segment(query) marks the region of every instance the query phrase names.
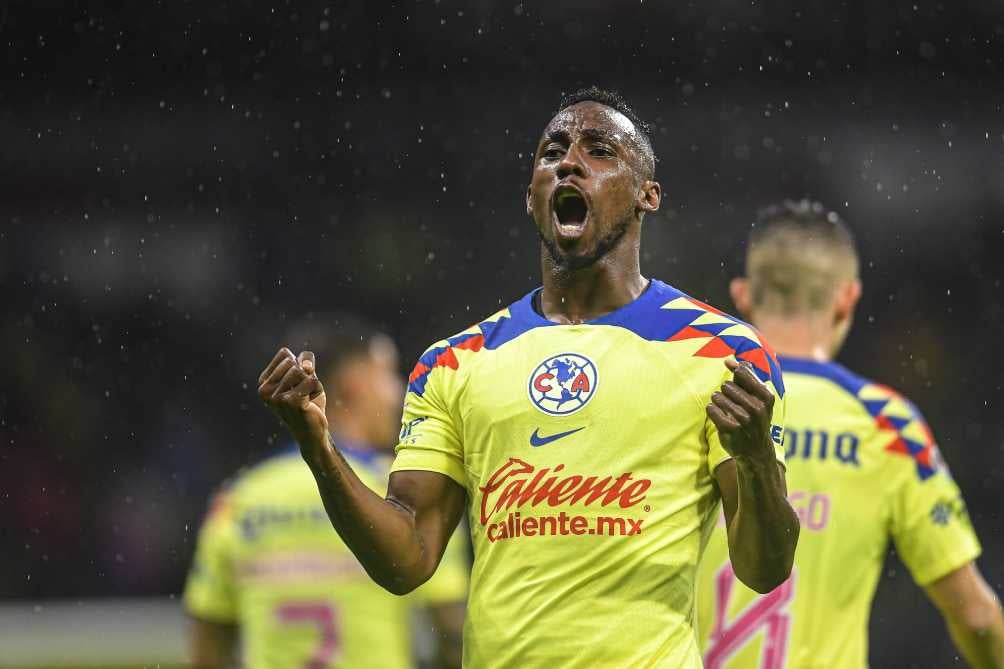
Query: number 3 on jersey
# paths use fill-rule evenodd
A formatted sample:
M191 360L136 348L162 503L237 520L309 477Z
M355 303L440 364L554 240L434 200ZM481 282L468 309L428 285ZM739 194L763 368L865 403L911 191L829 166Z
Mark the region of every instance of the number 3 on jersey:
M760 669L783 669L787 655L790 627L790 614L787 608L793 598L795 575L794 570L789 579L768 594L758 597L731 621L726 620L732 593L736 580L731 564L727 563L718 573L715 580L715 616L705 660L705 669L723 669L729 659L758 634L763 631L763 643L759 665Z

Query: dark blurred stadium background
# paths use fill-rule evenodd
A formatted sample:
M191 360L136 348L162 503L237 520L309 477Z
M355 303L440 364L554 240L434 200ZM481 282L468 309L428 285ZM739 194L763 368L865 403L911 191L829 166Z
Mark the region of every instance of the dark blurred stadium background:
M754 209L779 197L811 195L843 212L860 239L866 293L842 361L907 393L924 409L966 497L986 551L980 565L998 592L1004 591L1002 321L1004 225L1004 5L989 0L893 2L675 2L252 2L220 3L14 2L0 8L5 73L0 93L0 292L2 300L0 383L0 597L9 602L179 593L207 496L220 481L285 439L254 393L254 380L292 318L336 308L356 310L385 324L412 361L426 345L469 324L538 284L536 237L522 204L534 142L561 94L591 82L620 89L653 124L665 206L646 221L643 271L728 308L727 281L738 270ZM890 559L872 622L873 666L947 666L955 657L938 617L895 559Z

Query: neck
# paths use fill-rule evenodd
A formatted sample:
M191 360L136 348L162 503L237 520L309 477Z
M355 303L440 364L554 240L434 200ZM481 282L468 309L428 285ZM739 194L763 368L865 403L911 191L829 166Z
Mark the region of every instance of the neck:
M543 282L540 307L545 318L562 324L575 324L601 317L631 302L640 296L647 286L647 280L641 275L639 257L639 238L635 235L626 234L614 248L588 267L572 269L555 262L545 247L541 245L541 255Z
M327 411L327 416L331 432L338 438L350 441L356 446L367 448L371 448L366 432L362 423L351 410L334 401Z
M766 316L757 314L753 319L757 328L764 336L776 353L783 356L811 359L821 362L828 362L832 359L833 337L833 326L825 317L819 316L807 317L803 315L790 317L771 315Z

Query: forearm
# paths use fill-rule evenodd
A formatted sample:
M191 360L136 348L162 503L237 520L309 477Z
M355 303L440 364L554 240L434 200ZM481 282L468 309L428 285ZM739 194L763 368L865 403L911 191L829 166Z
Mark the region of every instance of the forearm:
M798 519L786 498L783 475L778 464L773 459L757 461L749 458L736 458L736 466L738 489L736 510L728 529L728 538L731 560L737 577L751 588L761 593L770 591L785 580L790 573L799 531Z
M925 586L925 592L942 614L956 647L965 658L968 665L980 669L1004 669L1004 613L999 600L991 587L987 584L974 562L970 562Z
M458 602L453 604L445 604L431 607L429 611L433 623L432 630L436 638L436 657L433 665L439 669L459 669L462 665L462 645L463 627L466 611L465 603Z
M999 607L994 612L992 618L986 621L985 625L972 625L959 621L948 620L949 631L957 649L964 658L969 666L975 669L1004 669L1004 618Z
M326 445L301 445L301 452L315 477L325 510L334 528L374 581L392 593L405 594L427 580L434 570L437 559L427 552L416 526L414 515L405 508L379 496L361 481L329 439Z
M326 413L326 394L316 373L313 353L305 350L295 357L288 348L282 347L259 377L258 395L280 418L300 446L301 454L313 473L326 511L335 529L374 581L395 594L405 594L424 582L432 574L461 515L464 501L463 489L447 477L427 472L398 472L389 480L387 499L383 499L362 483L331 441Z
M189 645L190 665L191 669L227 669L234 665L234 652L237 640L237 629L235 625L215 622L193 618L190 626Z

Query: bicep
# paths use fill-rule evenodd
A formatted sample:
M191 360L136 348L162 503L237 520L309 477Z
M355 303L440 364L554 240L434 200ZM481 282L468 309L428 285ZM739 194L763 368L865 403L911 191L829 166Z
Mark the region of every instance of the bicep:
M738 508L739 492L738 476L734 459L728 459L717 466L714 472L715 481L720 494L727 527L731 527L733 519ZM785 469L784 465L777 463L781 476L782 493L787 496Z
M198 618L192 618L190 630L190 643L191 666L195 669L222 669L232 666L232 662L237 638L237 628L234 624L217 622Z
M442 557L450 538L460 521L466 507L466 491L455 481L446 475L430 471L402 470L391 473L389 481L387 499L397 507L412 516L415 529L433 568L437 565Z

